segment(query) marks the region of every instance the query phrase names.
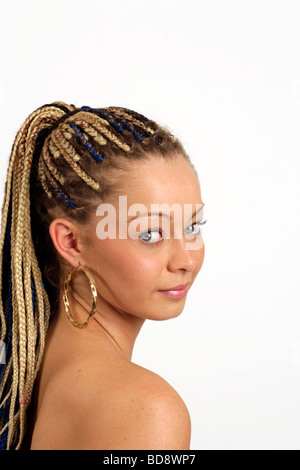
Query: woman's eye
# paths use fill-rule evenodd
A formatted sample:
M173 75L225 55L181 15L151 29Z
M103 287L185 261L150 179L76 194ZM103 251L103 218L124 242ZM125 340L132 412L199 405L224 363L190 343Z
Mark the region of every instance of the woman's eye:
M188 235L193 234L193 235L197 234L201 234L201 225L203 225L208 221L206 220L202 221L198 221L189 226L185 231L186 234Z
M158 242L161 234L159 230L150 230L146 232L145 232L142 234L140 236L141 239L148 244L153 244ZM154 233L154 237L153 235Z
M163 240L159 238L163 236L160 230L149 230L149 231L142 233L139 237L142 241L149 245L153 245L159 243L157 242ZM198 221L192 224L185 230L185 234L194 236L200 234L201 234L201 230L200 226L205 224L208 221L206 220L202 221Z

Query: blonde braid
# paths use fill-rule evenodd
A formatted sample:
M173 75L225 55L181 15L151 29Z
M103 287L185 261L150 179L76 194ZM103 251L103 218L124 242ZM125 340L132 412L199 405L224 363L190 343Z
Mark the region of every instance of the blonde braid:
M99 183L92 178L87 175L80 166L76 163L80 158L80 157L66 139L60 129L57 129L51 133L51 138L53 142L60 151L61 154L69 164L78 176L90 186L97 191L100 189Z
M83 120L75 119L74 124L78 126L78 125L82 127L89 136L92 137L95 142L96 142L101 146L106 144L107 140L93 127L95 120L91 119L91 120L87 119ZM75 132L69 124L67 129L69 133L70 131L74 136Z
M130 146L122 141L106 127L109 124L101 118L100 117L96 119L95 119L93 123L93 127L101 134L102 134L109 140L116 144L118 147L126 152L130 152ZM103 120L106 124L107 125L103 125ZM88 113L83 113L86 114Z
M28 117L18 133L13 146L8 169L2 212L0 251L0 256L3 260L3 251L5 242L10 200L11 198L11 222L10 245L12 292L11 300L12 304L11 351L5 365L5 372L2 376L1 389L1 409L10 404L6 420L1 417L1 448L20 448L24 436L26 411L31 399L33 385L42 357L50 313L50 306L48 297L41 287L42 278L32 242L30 222L30 202L29 179L36 138L39 132L50 127L65 114L61 109L49 107L36 110ZM5 312L7 305L0 303L1 331L2 341L9 341ZM33 293L32 286L37 300L38 319L34 317L32 298ZM3 263L0 262L0 280L2 289L2 279ZM39 333L39 346L35 352L36 340ZM33 271L33 284L30 278Z
M152 134L156 131L150 127L145 125L142 121L136 119L125 110L115 107L110 107L110 110L114 111L117 115L128 120L129 121L133 124Z
M43 153L43 158L46 164L49 171L56 179L62 186L65 182L65 178L58 170L52 162L51 160L51 156L50 152L48 148L45 148L44 152Z

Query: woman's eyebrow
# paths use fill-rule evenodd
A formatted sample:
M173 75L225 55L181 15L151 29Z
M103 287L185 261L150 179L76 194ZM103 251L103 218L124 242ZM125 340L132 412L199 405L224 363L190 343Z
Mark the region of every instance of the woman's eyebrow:
M153 212L149 211L151 212L146 212L139 215L128 218L128 223L133 220L137 218L139 218L147 216L149 217L153 215L157 215L162 217L166 217L169 218L169 214L167 214L159 212ZM192 215L191 218L195 217L203 208L205 205L205 203L197 204L197 206L199 206ZM188 204L189 206L191 205L189 204Z

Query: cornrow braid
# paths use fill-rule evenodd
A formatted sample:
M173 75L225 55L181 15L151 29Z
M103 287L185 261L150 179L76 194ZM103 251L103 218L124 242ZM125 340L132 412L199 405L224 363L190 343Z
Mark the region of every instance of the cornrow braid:
M149 126L146 126L144 122L133 117L133 115L128 114L124 109L116 107L111 107L111 112L115 113L116 115L121 117L131 122L138 128L140 128L149 133L152 134L156 131L155 130ZM149 121L145 117L146 122Z
M172 158L179 153L192 165L181 144L171 133L146 117L130 109L118 107L94 108L84 106L80 108L58 101L42 106L29 115L15 137L8 165L2 208L0 247L0 288L1 292L0 311L0 338L5 346L6 363L0 365L0 449L20 449L26 433L26 413L31 400L35 380L41 364L49 322L56 311L61 280L64 273L62 264L49 233L49 225L58 216L66 216L83 226L91 220L94 207L114 193L117 181L112 172L123 175L131 159L148 159L149 155Z
M100 161L104 160L103 159L103 155L100 155L102 154L96 152L92 144L90 143L89 142L87 136L83 133L80 130L78 126L71 122L70 125L74 131L76 135L81 141L87 149L94 157Z
M46 194L47 192L48 197L52 197L52 195L48 190L45 181L48 180L52 186L55 192L60 195L60 196L72 209L76 209L76 204L73 203L60 189L51 178L47 177L46 174L50 175L48 174L50 173L48 170L42 155L41 154L41 159L44 164L44 172L45 174L40 175L41 181L45 190Z
M77 162L82 158L80 157L74 148L67 140L61 131L57 128L56 130L52 132L51 137L53 142L57 149L59 149L61 154L70 166L79 177L93 188L93 189L98 190L100 186L98 182L96 182L93 178L89 177L86 173L80 166Z
M96 129L93 125L93 121L89 121L89 116L85 117L85 120L83 120L76 119L74 122L70 122L67 124L71 127L73 123L76 126L80 125L83 130L84 128L85 133L101 146L101 145L105 145L107 141L106 140Z
M124 119L117 117L111 112L107 112L107 110L99 109L95 110L94 111L109 122L113 128L117 130L118 132L123 133L126 129L130 131L133 135L135 139L139 141L143 141L144 139L133 127L131 124Z
M89 112L81 112L76 115L76 121L74 118L74 124L80 126L82 125L84 129L85 123L89 123L94 130L98 133L99 138L105 138L105 144L109 140L115 144L122 150L126 152L130 152L130 146L124 141L120 140L119 136L114 133L110 128L110 123L104 119L99 116L99 113L96 113L92 108L88 108ZM95 137L91 136L96 141ZM99 143L101 146L102 144L100 141ZM87 108L86 106L82 108Z

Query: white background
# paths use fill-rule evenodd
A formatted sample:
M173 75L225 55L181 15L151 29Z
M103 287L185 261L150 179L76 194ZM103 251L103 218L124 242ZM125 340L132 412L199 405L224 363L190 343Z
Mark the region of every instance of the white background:
M300 117L300 1L152 0L148 2L140 0L58 0L0 0L1 32L1 161L0 176L3 189L10 149L16 132L28 114L43 104L59 100L78 105L100 106L114 105L130 107L166 125L181 139L198 170L205 209L204 239L206 247L204 264L189 294L184 311L180 317L164 322L147 322L136 342L134 361L160 374L179 392L189 408L192 420L192 449L300 449L300 363L299 214L300 190L299 139Z

